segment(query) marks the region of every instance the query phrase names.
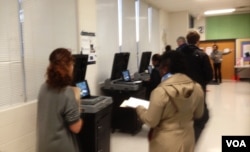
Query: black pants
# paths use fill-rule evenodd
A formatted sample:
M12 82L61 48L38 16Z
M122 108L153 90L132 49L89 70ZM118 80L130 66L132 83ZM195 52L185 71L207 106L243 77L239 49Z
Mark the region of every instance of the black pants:
M221 83L222 82L221 73L221 63L215 63L213 64L214 68L214 75L215 81Z

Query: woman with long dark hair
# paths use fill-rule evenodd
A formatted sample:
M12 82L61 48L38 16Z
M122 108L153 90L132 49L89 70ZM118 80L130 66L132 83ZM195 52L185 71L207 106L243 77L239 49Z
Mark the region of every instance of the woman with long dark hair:
M37 129L37 152L79 152L79 147L76 140L75 134L79 133L83 124L83 122L80 116L79 104L80 102L80 90L74 87L69 86L72 82L73 74L74 60L69 50L64 48L58 48L51 53L49 57L49 65L47 69L46 76L46 82L41 86L38 98Z

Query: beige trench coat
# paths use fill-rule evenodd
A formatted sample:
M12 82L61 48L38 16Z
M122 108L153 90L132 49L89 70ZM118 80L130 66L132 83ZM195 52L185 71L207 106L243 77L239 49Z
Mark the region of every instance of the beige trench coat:
M193 152L195 143L194 136L193 119L201 117L203 113L204 103L204 94L201 87L198 83L193 82L190 78L183 74L178 73L173 75L169 78L159 84L152 92L150 98L150 104L148 109L143 108L145 107L140 106L136 108L137 113L140 119L150 127L154 129L151 140L149 144L149 152Z

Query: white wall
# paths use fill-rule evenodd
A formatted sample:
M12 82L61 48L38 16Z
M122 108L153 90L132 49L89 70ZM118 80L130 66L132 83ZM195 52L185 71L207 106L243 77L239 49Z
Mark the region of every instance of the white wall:
M158 9L154 7L152 7L152 19L151 40L149 42L150 46L150 50L152 50L152 54L159 53L160 53L160 32L158 31L160 31L159 27L160 29L159 23L160 25L160 17L159 13L160 14Z
M36 123L37 107L37 103L35 100L34 102L30 102L21 104L13 107L0 110L0 152L35 152L36 146Z
M159 31L160 35L159 33L160 38L159 36L160 44L160 53L164 52L165 50L165 46L169 44L170 42L170 38L168 30L169 31L170 31L169 26L170 26L169 23L169 16L167 12L163 10L160 10L159 13Z
M204 16L199 17L195 18L194 23L194 29L197 30L197 31L200 35L200 40L206 40L205 33L206 35L206 29L205 31L206 27L205 24L206 26L206 20Z
M128 69L130 72L132 74L138 71L137 64L137 57L138 57L137 53L136 34L136 28L135 9L135 1L133 0L123 0L122 3L122 42L121 51L124 52L129 52L130 54L128 65Z
M171 29L172 30L168 30L169 43L172 47L172 49L178 48L177 47L176 39L180 36L186 36L187 33L189 29L189 13L186 11L182 11L184 12L169 13L169 29Z
M96 2L95 0L78 0L77 4L79 5L77 7L78 11L78 33L79 48L81 48L81 34L80 36L81 31L92 32L96 33L96 37L98 37L98 35L96 32L97 19L96 16L97 9ZM87 69L85 79L89 80L88 81L91 92L91 94L99 94L98 76L99 75L98 70L98 66L100 63L100 48L98 47L98 41L96 43L97 45L94 47L96 48L97 60L96 64L91 64L87 66Z
M98 72L94 74L98 75L97 76L97 80L98 84L102 83L107 79L111 77L111 73L114 55L114 54L119 52L119 48L118 27L118 11L117 7L118 5L117 1L111 0L96 0L97 16L96 14L97 22L97 36L98 42L97 40L98 58L97 64ZM96 89L96 90L100 90L100 86L99 85Z

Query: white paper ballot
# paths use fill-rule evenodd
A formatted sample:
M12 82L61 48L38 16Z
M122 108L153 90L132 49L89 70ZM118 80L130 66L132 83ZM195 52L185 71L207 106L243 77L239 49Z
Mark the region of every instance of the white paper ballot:
M149 106L149 101L137 98L131 97L127 100L124 100L120 106L121 107L128 107L135 108L140 105L146 108L147 110Z

